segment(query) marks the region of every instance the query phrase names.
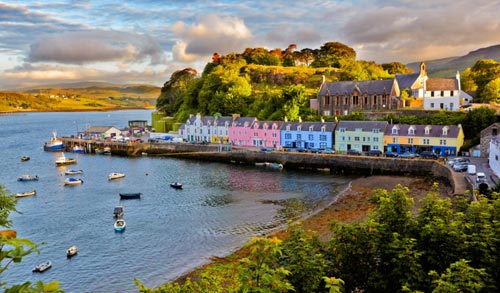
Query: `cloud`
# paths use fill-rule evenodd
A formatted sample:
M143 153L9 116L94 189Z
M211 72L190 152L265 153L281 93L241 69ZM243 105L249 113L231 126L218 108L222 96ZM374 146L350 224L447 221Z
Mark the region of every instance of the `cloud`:
M216 52L220 54L226 54L234 52L241 52L252 43L253 38L251 32L246 26L243 20L236 17L212 14L210 14L200 19L199 23L189 26L182 22L177 22L171 28L174 34L181 39L173 46L172 51L175 60L186 62L190 62L197 58L211 56Z
M82 64L100 62L116 61L123 62L141 62L148 58L152 64L158 64L163 61L164 57L162 48L156 40L149 36L126 32L114 31L95 30L91 31L72 32L42 36L36 43L31 45L27 60L31 62L53 62L67 64Z

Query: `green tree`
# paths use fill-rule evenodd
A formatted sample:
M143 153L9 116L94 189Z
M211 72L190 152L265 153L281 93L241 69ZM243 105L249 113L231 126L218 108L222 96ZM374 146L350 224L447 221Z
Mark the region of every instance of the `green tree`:
M483 90L483 94L484 100L488 101L492 101L498 103L500 103L500 77L494 79L487 83L484 89Z
M432 291L434 293L463 292L473 293L474 292L482 292L486 288L484 280L487 276L487 275L484 269L476 269L470 266L468 261L462 259L452 264L447 268L445 272L440 275L435 271L432 271L428 274L435 279L434 283L435 287Z
M385 63L381 64L382 68L392 75L401 74L409 74L414 72L414 71L405 65L399 62L391 62L389 63Z
M171 76L170 80L165 83L161 90L161 93L157 100L157 109L163 111L168 115L173 116L179 109L179 108L182 103L182 93L186 91L188 85L192 80L196 78L197 73L195 69L187 68L186 69L174 72Z
M477 86L477 92L478 96L481 101L487 101L487 97L484 92L486 85L491 81L495 79L500 78L500 62L490 59L481 59L475 63L475 64L471 69L471 76Z
M311 64L311 66L316 67L329 67L340 68L343 61L354 61L356 58L356 54L355 50L348 46L344 44L337 42L327 42L317 51L315 53L315 60Z

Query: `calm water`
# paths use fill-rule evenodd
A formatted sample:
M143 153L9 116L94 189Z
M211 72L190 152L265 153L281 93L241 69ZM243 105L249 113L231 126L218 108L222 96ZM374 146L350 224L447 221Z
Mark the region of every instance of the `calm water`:
M317 172L271 171L256 167L148 157L132 158L66 153L67 157L76 157L79 164L56 168L54 162L58 154L43 151L43 143L49 139L54 129L61 136L69 136L91 125L126 127L128 120L150 120L151 111L135 110L131 111L70 113L32 113L24 115L0 116L0 183L13 193L37 189L37 196L19 199L17 208L22 214L11 214L18 237L30 239L37 243L43 242L41 253L28 256L19 264L11 264L0 280L14 283L59 280L65 292L137 292L133 279L138 278L149 287L155 287L207 262L209 256L224 256L244 244L249 237L272 231L287 221L283 205L270 204L269 200L282 202L290 199L305 202L307 207L313 209L334 199L337 194L346 187L350 179ZM143 192L142 200L121 201L125 206L126 232L114 233L112 211L120 203L118 192ZM84 170L84 174L74 176L85 180L81 186L67 187L63 185L65 168ZM31 273L32 267L45 260L52 260L53 267L42 274ZM39 175L40 180L36 182L18 182L17 177L23 174ZM79 247L78 255L71 259L66 258L65 251L71 244ZM125 178L108 182L107 175L112 172L124 172ZM184 190L175 190L169 187L169 183L177 180L184 183ZM20 157L31 156L31 161L21 162Z

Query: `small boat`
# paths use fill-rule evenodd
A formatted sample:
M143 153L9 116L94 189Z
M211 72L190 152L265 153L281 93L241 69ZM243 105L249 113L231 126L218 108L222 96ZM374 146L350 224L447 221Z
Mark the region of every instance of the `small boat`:
M82 174L83 172L83 170L79 170L71 169L72 170L67 170L65 171L65 175L71 175Z
M19 176L17 180L20 181L38 181L39 179L40 178L36 175L32 176L34 175L28 175L27 174Z
M114 226L114 230L118 232L120 232L124 231L126 227L126 223L124 219L119 219L115 221Z
M265 167L269 168L282 170L283 169L283 165L280 163L275 163L277 162L271 163L266 162L265 165Z
M182 189L182 185L183 187L182 183L178 182L174 182L170 184L171 187L175 189Z
M36 195L36 190L34 190L30 191L21 193L16 193L15 197L19 198L24 197L32 196Z
M108 180L112 180L121 178L125 177L125 174L123 173L110 173L108 176Z
M76 164L77 162L78 161L74 158L66 158L64 154L63 154L58 158L57 158L55 162L56 166L60 166L72 164Z
M47 142L44 145L44 150L47 151L62 151L64 148L63 141L58 138L57 139L57 134L54 130L53 135L53 137Z
M72 152L75 153L85 153L85 148L81 146L77 145L76 145L72 148Z
M68 258L70 258L76 255L78 251L78 249L76 245L74 245L70 247L66 250L66 254Z
M143 193L119 193L120 199L140 199L142 194Z
M123 211L123 206L116 206L113 211L113 217L115 218L119 218L123 217L124 209Z
M103 152L104 155L111 155L111 148L109 147L104 147Z
M64 180L64 185L72 186L74 185L78 185L83 183L85 182L81 179L77 179L73 177L71 177Z
M43 272L52 267L52 265L51 261L46 261L44 262L39 264L32 269L32 272Z
M24 156L21 158L21 162L24 162L30 160L30 157L26 156Z

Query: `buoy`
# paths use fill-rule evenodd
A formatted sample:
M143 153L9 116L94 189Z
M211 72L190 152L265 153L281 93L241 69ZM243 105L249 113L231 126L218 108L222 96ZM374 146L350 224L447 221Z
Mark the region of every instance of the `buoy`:
M144 175L148 176L148 173L147 173Z

